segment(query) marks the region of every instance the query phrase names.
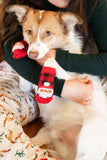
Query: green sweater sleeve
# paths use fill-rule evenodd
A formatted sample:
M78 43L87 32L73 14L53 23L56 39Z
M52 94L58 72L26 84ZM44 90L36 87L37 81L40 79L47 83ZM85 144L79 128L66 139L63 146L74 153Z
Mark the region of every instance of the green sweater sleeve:
M69 54L69 53L65 51L65 52L60 51L62 50L58 50L57 53L56 59L57 61L65 70L73 72L82 73L87 73L100 76L107 76L107 53L103 53L96 55L91 54L89 55L85 55Z
M56 59L59 64L66 70L74 72L85 73L87 73L100 76L107 76L107 0L98 0L97 6L91 14L89 14L88 19L88 25L90 25L96 42L99 52L99 54L88 55L84 55L70 54L69 53L65 51L57 50Z

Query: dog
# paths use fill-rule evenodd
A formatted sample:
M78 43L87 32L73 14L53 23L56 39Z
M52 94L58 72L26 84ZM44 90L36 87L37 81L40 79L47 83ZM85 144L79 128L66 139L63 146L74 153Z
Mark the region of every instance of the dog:
M92 99L89 105L85 106L67 99L61 98L55 96L51 102L47 104L39 104L40 111L40 115L42 118L45 124L44 126L33 139L39 146L46 144L52 144L53 147L56 153L61 160L103 160L105 155L107 151L107 98L104 92L100 82L99 77L90 75L88 75L91 79L93 83L94 88L93 95ZM83 52L84 44L84 37L82 34L83 27L82 29L83 22L81 18L73 13L69 12L56 12L40 10L35 10L26 6L16 5L12 5L7 8L7 12L14 12L19 22L23 29L23 33L24 39L29 45L28 52L28 56L33 59L37 60L43 58L47 53L51 49L55 49L60 48L60 49L69 51L69 54L76 53L80 54ZM71 148L69 148L62 143L59 139L59 134L67 129L73 125L82 125L82 128L77 138L75 145ZM66 71L62 68L59 65L53 58L49 58L44 65L56 68L56 76L61 79L65 79L65 80L77 78L83 78L88 74L83 74L71 73Z

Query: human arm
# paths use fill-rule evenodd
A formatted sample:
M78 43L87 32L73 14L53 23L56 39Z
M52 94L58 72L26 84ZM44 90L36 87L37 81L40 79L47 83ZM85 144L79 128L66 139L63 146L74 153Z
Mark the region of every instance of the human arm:
M95 55L97 54L81 55L75 54L71 54L66 51L63 51L58 49L57 51L55 50L50 50L48 54L41 60L38 60L37 62L42 65L44 64L45 60L48 60L46 59L51 57L51 54L54 59L54 56L56 60L61 67L68 71L82 73L87 73L100 76L107 76L107 53L105 52Z
M61 96L68 99L73 100L80 103L84 104L89 103L89 97L93 96L92 95L92 87L91 83L87 78L83 80L79 79L71 80L66 81L66 84L64 79L57 79L55 76L54 87L54 95ZM26 56L25 58L19 59L15 59L12 57L11 48L11 41L14 42L16 41L13 39L9 41L8 41L4 48L5 52L5 59L16 71L18 73L24 78L33 83L37 85L39 81L40 75L40 74L42 67L36 63L36 61L30 59ZM85 91L86 92L84 92L86 96L84 97L81 96L81 88ZM69 90L67 93L67 88L69 88ZM81 83L81 87L78 87L80 85ZM90 93L89 91L90 88ZM75 86L74 84L75 82ZM87 91L88 89L88 93ZM66 98L65 96L66 94ZM77 96L74 96L75 95Z
M105 52L97 55L93 54L95 55L82 55L72 54L72 55L66 52L60 50L58 51L57 51L56 55L56 59L57 61L65 70L79 73L86 73L95 75L100 76L107 76L107 53Z

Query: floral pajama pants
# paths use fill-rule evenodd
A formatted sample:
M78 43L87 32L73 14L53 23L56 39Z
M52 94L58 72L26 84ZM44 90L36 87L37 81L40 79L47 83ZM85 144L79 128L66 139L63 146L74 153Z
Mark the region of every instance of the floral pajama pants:
M35 100L32 93L25 93L19 89L19 77L17 73L4 61L0 63L0 160L58 160L55 158L48 157L48 155L46 151L41 149L31 141L31 140L23 131L23 130L22 126L30 122L36 118L38 114L38 108Z

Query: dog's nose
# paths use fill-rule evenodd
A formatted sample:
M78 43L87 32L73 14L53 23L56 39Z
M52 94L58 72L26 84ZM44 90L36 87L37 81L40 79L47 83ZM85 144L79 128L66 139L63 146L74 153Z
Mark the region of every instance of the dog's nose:
M38 53L37 49L36 51L29 51L29 57L36 60L36 58L37 58L39 53Z

